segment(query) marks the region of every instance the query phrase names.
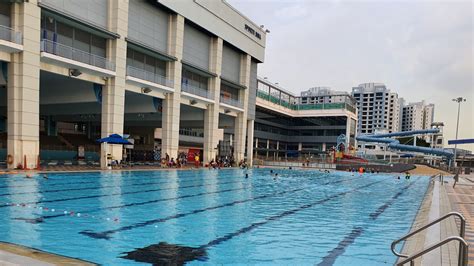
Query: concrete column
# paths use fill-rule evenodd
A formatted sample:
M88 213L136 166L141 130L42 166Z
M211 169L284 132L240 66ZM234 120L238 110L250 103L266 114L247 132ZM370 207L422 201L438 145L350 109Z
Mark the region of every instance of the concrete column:
M40 45L40 9L37 5L37 0L33 0L26 2L12 4L12 28L23 33L23 52L12 54L8 69L7 110L8 127L7 153L13 156L13 163L7 166L10 168L15 168L20 165L25 168L32 169L37 167L39 152L39 109Z
M254 146L253 142L254 138L254 120L248 120L247 123L247 162L249 166L252 166L253 164L253 160Z
M244 112L239 112L235 120L235 128L234 132L235 136L234 155L235 162L238 162L244 158L245 150L245 144L247 129L247 110L250 86L250 74L251 60L251 56L247 54L241 56L240 79L240 84L244 85L247 89L240 90L239 94L239 98L243 103L244 108Z
M220 80L222 61L223 40L218 37L211 39L209 67L210 71L218 75L209 79L209 89L213 96L214 100L214 104L209 104L207 108L204 112L204 132L203 155L203 164L207 163L214 159L216 155L218 140L219 105L221 80Z
M108 79L102 89L102 105L101 128L101 137L106 137L111 134L118 134L122 135L123 131L124 121L125 82L126 68L126 58L127 44L125 40L128 29L128 0L120 1L108 0L108 26L110 31L118 33L121 37L114 40L109 40L107 44L107 58L115 63L116 76ZM101 168L106 168L107 164L106 155L110 153L115 160L122 160L122 145L101 145Z
M326 143L322 143L322 151L325 152L326 150Z
M180 120L181 82L182 64L181 62L183 49L184 27L184 17L172 14L169 19L168 44L168 53L178 59L167 63L167 75L168 79L172 80L174 85L174 93L168 93L163 101L162 124L162 156L169 155L169 156L177 159L179 143L179 126Z
M351 119L348 115L346 118L347 118L346 123L346 134L345 132L346 138L345 149L345 153L348 153L349 152L350 138L350 123Z
M271 140L267 139L266 150L267 148L266 153L266 159L268 159L269 155L270 141Z

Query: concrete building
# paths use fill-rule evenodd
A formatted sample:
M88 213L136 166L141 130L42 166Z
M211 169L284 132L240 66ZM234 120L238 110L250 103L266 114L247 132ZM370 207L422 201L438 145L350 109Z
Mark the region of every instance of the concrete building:
M419 130L426 129L430 129L434 119L434 104L428 104L424 101L419 102L410 103L402 107L402 112L401 127L402 131Z
M0 88L0 150L6 146L10 168L21 166L34 169L44 157L42 151L54 148L56 144L72 148L81 140L85 142L86 154L93 151L94 140L114 133L129 134L135 143L135 150L142 149L136 156L146 156L147 152L161 150L161 154L176 158L180 152L194 149L202 155L204 163L215 157L220 140L231 139L231 150L236 160L244 159L246 151L251 161L255 107L257 63L263 63L266 32L224 1L124 0L30 0L26 1L3 1L0 5L0 52L2 84ZM100 149L100 164L105 168L107 156L121 161L123 154L122 145L102 145Z
M430 128L434 129L438 129L440 130L439 133L434 134L430 134L427 139L433 149L434 148L443 149L444 147L444 140L443 131L444 123L442 122L433 122L432 124L431 122Z
M301 97L300 101L301 101L302 104L313 104L322 103L339 102L344 101L345 97L349 94L347 92L339 91L335 91L333 90L329 87L313 87L309 89L300 93Z
M258 78L258 88L257 93L254 144L255 155L259 158L278 160L284 158L306 156L311 155L316 157L320 154L324 154L332 148L336 146L338 137L342 135L346 135L344 146L347 150L355 145L357 117L356 105L354 100L349 94L338 94L324 95L320 93L316 96L296 96L280 86L262 78Z
M400 131L400 100L397 93L394 93L387 89L385 85L381 83L364 83L352 88L352 95L357 102L358 116L358 121L357 128L358 134L370 134L375 133L375 130L386 130L390 133Z

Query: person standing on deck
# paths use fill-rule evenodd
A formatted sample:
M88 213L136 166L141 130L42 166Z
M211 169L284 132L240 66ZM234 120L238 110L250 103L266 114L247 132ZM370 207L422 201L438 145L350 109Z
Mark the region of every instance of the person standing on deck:
M196 153L195 156L194 160L195 158L195 167L198 168L199 168L200 164L200 158L198 153Z

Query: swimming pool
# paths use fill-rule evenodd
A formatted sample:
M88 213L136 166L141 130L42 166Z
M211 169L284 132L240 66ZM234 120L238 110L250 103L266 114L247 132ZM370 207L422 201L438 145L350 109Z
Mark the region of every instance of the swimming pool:
M396 179L393 175L373 174L355 174L344 172L323 173L315 170L272 170L279 174L276 178L266 169L242 170L238 169L204 170L134 171L49 174L47 180L38 175L29 180L21 176L0 177L0 240L106 265L141 265L145 262L158 264L167 260L191 265L208 264L260 264L335 265L370 265L393 264L396 260L390 251L390 242L408 231L428 187L429 177L413 176L410 180Z

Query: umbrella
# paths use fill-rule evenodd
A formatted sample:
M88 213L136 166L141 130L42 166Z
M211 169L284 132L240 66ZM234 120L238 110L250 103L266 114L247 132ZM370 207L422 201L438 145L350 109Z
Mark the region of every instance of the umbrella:
M102 143L114 144L129 145L133 145L129 141L125 139L121 136L117 134L112 134L108 137L102 138L97 140L97 142Z

